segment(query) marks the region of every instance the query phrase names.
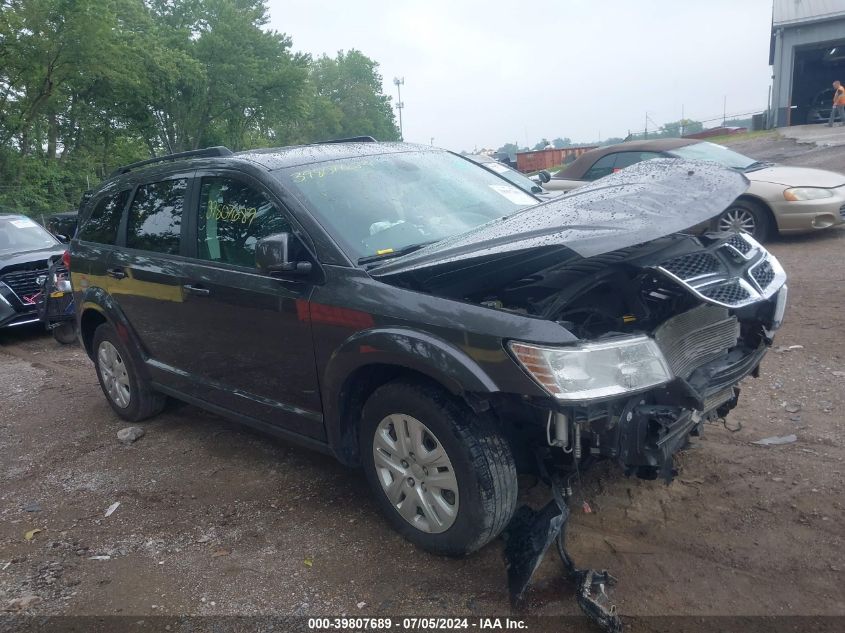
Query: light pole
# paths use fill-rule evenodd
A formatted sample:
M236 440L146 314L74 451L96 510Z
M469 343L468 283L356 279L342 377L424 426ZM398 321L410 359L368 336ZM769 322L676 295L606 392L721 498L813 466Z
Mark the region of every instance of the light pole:
M396 87L397 87L398 99L396 106L398 111L399 116L400 134L400 140L404 140L403 133L402 108L403 110L404 105L401 99L401 85L404 85L404 78L394 77L393 82Z

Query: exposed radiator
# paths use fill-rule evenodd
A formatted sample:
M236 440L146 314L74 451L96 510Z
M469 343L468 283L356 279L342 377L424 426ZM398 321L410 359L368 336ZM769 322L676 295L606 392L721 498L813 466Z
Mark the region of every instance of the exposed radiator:
M663 323L656 331L654 337L675 375L686 379L698 367L717 358L736 345L740 332L740 327L736 317L729 315L728 309L710 305L703 305L672 318Z

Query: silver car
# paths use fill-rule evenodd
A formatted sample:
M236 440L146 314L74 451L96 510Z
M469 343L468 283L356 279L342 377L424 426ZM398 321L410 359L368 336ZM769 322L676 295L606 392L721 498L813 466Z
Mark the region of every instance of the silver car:
M639 162L659 157L670 157L711 161L743 173L751 183L749 189L715 219L711 228L719 230L742 231L752 234L757 240L764 240L776 232L784 234L813 232L845 222L845 175L833 171L777 165L755 160L718 144L691 139L657 139L649 141L635 141L599 148L585 153L567 167L556 173L544 187L549 191L566 192Z

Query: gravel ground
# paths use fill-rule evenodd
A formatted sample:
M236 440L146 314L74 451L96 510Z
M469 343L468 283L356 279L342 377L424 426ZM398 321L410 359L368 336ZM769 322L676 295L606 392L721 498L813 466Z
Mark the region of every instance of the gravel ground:
M422 553L396 535L378 515L361 474L320 455L260 436L191 406L174 407L142 425L146 434L128 446L116 440L121 424L102 397L90 362L80 349L61 346L36 329L0 333L0 608L41 615L255 615L259 614L356 615L392 614L469 615L509 614L501 541L462 561ZM845 315L845 229L808 236L779 240L769 245L790 274L790 303L785 324L757 379L745 380L740 405L728 419L730 429L713 425L679 459L680 476L670 485L624 478L615 467L603 467L585 474L583 492L594 512L573 515L570 544L577 562L611 570L620 580L613 593L622 615L845 615L845 497L842 478L845 473ZM561 564L551 554L540 567L523 615L577 614L571 586L561 578ZM815 165L825 150L773 138L737 148L756 157ZM751 444L762 437L796 434L796 443L769 447ZM525 481L523 495L541 497L545 492ZM845 171L845 151L840 147L836 160Z

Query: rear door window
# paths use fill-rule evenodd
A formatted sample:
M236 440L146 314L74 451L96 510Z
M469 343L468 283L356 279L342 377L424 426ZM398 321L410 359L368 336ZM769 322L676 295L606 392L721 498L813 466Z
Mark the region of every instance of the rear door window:
M646 152L620 152L616 154L616 160L613 166L613 171L614 173L639 162L649 160L661 156L657 153L644 151Z
M127 247L169 254L179 254L182 216L185 195L187 187L187 179L175 179L138 186L137 190L129 212L127 235Z
M613 153L602 157L596 161L584 175L583 179L589 181L593 181L613 173L613 170L617 154Z
M291 225L281 210L262 191L239 180L227 177L204 177L201 181L199 217L197 225L198 235L198 254L201 259L251 268L255 268L255 246L259 240L270 235L291 231Z
M106 197L99 201L89 217L84 223L79 232L79 239L86 241L104 244L114 244L124 208L130 192L126 190L115 195Z

